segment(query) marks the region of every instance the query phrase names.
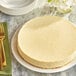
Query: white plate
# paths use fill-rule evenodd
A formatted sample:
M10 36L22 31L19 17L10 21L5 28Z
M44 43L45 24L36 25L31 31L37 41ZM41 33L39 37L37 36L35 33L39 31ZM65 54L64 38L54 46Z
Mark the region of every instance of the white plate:
M0 0L0 11L1 11L7 14L12 15L21 15L26 14L34 9L35 9L44 5L46 1L47 3L47 0Z
M14 15L20 15L25 14L31 11L35 8L36 0L0 0L0 11L1 11L7 14Z
M74 66L75 64L76 66L76 59L70 63L62 67L54 69L43 69L33 66L22 59L18 53L17 50L16 45L17 47L16 40L17 42L17 37L19 29L18 29L13 36L11 43L12 52L17 61L22 65L27 68L34 71L42 73L51 73L60 72L68 69Z

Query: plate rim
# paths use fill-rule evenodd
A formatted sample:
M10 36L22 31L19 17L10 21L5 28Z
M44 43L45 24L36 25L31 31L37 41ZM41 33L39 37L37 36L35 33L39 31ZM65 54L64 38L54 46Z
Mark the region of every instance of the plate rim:
M21 8L16 8L6 7L2 5L0 5L0 11L1 11L6 14L11 15L24 15L30 12L36 8L35 6L36 0L33 1L33 2L25 7Z

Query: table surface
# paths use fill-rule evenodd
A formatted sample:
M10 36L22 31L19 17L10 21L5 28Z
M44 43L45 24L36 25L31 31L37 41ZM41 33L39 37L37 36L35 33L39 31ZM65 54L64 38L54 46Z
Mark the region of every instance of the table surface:
M38 9L36 10L34 10L25 15L17 16L13 16L7 15L1 12L0 13L0 22L4 22L4 21L8 23L8 28L9 40L11 44L11 39L14 33L18 27L22 25L27 21L30 19L40 15L42 12L42 14L49 13L51 12L47 11L41 11ZM12 76L76 76L76 66L73 67L65 71L57 73L49 74L38 73L30 70L24 67L19 63L18 63L12 54L11 52L12 58ZM68 16L68 19L74 23L76 23L76 13L75 15L76 10L74 9L72 13ZM46 10L48 10L47 8Z

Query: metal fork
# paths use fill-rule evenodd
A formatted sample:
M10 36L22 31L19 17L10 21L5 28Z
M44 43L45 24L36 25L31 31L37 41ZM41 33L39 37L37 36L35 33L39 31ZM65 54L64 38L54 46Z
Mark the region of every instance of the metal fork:
M0 59L0 70L1 70L4 68L2 67L6 65L6 60L4 47L3 41L5 38L5 33L3 23L1 23L0 26L0 56L1 54Z

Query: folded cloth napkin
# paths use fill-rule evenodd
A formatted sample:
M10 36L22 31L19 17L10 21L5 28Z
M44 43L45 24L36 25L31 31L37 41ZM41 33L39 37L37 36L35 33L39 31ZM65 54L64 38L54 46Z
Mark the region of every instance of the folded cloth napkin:
M11 59L10 48L8 39L8 35L7 24L6 22L2 22L2 23L0 22L1 25L3 23L5 33L5 39L3 41L5 54L6 60L6 67L5 65L1 71L0 69L0 76L12 76L12 70Z

